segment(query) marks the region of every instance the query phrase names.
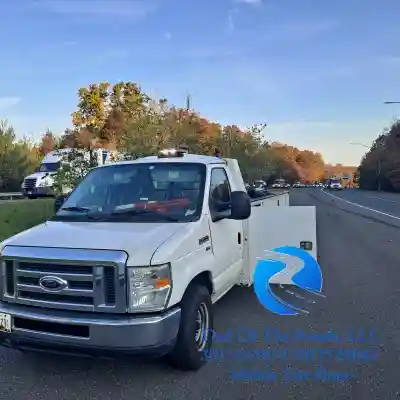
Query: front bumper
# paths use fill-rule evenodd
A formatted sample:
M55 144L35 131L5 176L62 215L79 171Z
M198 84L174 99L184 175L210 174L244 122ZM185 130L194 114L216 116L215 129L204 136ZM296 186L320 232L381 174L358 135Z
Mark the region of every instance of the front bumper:
M28 188L22 188L22 192L24 196L50 196L54 194L54 193L51 187L33 187L33 188L26 189Z
M118 315L100 314L43 309L33 307L12 305L0 302L0 312L12 315L12 333L0 333L0 345L26 350L73 354L83 356L94 356L126 354L152 354L159 356L167 353L175 343L179 328L181 312L179 308L173 308L163 313L149 314L139 316L130 314Z

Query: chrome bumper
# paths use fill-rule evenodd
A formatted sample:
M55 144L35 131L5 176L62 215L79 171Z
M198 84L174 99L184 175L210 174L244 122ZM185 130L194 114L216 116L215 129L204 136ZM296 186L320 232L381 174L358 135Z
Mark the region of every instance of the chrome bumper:
M22 188L22 192L24 196L50 196L54 195L54 192L52 188L50 187L33 187L31 188Z
M120 315L100 314L44 309L0 303L0 312L12 315L12 333L0 333L0 345L17 348L24 350L31 350L60 353L74 353L78 355L100 355L104 353L155 353L159 355L165 354L174 344L178 333L181 310L177 308L153 315L137 316L130 314Z

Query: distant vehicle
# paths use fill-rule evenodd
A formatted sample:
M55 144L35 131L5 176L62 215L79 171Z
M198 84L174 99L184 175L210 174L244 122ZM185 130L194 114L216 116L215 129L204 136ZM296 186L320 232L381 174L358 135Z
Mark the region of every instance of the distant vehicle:
M251 193L252 193L253 197L257 197L264 196L267 194L267 185L265 181L261 180L257 180L253 182Z
M54 195L53 187L57 173L64 166L72 164L68 160L68 154L74 149L60 149L51 152L45 156L38 170L34 173L24 178L21 186L21 190L24 196L30 198L45 197ZM102 149L96 149L94 155L97 159L97 163L99 166L107 164L119 158L119 153L113 151ZM89 157L89 152L83 150L85 159ZM66 192L70 191L67 187Z
M288 186L286 186L287 184L285 180L283 179L276 179L274 183L272 184L272 188L285 188ZM289 186L290 188L290 185Z
M307 185L303 183L299 182L295 182L297 183L294 183L292 187L295 188L303 188L307 187Z
M342 183L341 185L340 179L334 178L332 178L329 180L328 187L330 190L342 190L343 188Z

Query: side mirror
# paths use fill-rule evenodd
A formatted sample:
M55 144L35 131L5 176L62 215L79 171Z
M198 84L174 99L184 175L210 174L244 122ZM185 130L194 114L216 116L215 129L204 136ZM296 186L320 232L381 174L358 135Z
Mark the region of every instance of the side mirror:
M54 210L56 214L62 206L68 196L63 194L56 197L54 205Z
M248 195L252 198L256 197L256 195L255 191L253 187L249 187L247 190Z
M251 205L249 196L246 192L242 191L235 191L231 193L231 208L230 219L239 220L243 220L249 218L251 214Z

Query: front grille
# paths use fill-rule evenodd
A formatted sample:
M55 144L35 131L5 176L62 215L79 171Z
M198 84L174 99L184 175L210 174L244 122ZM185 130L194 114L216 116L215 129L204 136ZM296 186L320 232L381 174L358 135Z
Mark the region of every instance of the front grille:
M35 188L36 184L37 178L28 178L24 180L24 187L27 189L31 189Z
M14 296L15 291L14 278L14 272L13 263L9 261L5 261L5 290L6 294L10 296Z
M124 251L102 250L50 248L21 246L6 246L2 252L0 262L0 274L3 284L0 288L0 300L5 302L53 309L115 313L125 313L127 309L126 280L126 265L127 255Z
M84 306L93 307L95 295L93 288L93 267L91 266L40 263L36 262L18 262L15 269L16 293L16 297L20 300L28 302L35 302L65 304L71 306ZM68 283L66 287L58 292L49 292L40 285L39 280L46 276L61 278Z

